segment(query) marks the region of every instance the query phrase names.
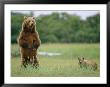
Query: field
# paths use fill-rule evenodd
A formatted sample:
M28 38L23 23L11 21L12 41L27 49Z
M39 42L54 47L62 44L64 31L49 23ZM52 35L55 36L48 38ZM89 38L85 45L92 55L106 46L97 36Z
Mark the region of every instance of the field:
M20 65L20 59L19 48L17 44L13 44L11 47L11 76L14 77L99 77L100 75L100 47L99 43L95 44L62 44L64 43L51 44L47 43L49 44L42 44L39 49L38 51L41 52L53 52L61 53L61 55L51 56L47 56L39 55L39 61L40 65L38 69L36 69L29 65L27 68L21 68ZM98 70L94 71L91 69L80 68L78 64L78 57L84 57L89 60L93 60L97 62L98 64Z

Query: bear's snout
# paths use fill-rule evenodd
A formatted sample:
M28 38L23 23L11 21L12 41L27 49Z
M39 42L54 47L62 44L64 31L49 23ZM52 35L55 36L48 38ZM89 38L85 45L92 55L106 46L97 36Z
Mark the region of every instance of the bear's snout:
M30 21L29 24L29 26L33 26L34 22L33 24L33 21Z

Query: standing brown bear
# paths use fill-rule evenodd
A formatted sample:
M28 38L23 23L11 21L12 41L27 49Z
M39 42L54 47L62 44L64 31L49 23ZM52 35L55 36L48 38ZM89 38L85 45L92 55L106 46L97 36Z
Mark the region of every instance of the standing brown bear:
M24 20L22 24L22 29L19 36L17 40L20 47L21 59L21 63L25 68L28 63L34 64L32 65L36 67L39 65L39 64L37 56L37 52L38 48L39 47L41 43L38 32L36 30L36 22L35 17L24 17Z

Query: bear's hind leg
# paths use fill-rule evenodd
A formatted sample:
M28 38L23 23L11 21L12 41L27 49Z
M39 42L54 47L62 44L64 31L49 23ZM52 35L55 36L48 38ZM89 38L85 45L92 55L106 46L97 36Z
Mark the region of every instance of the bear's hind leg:
M21 58L21 68L22 66L26 68L27 64L27 58L23 56Z
M36 56L34 56L33 61L33 66L37 68L38 66L39 68L39 63Z

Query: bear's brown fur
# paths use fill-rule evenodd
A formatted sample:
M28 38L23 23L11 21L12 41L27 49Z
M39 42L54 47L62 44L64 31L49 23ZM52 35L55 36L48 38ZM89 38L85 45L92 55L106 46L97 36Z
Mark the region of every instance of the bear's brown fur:
M21 62L24 67L27 67L25 66L29 63L31 63L35 66L39 65L38 60L36 56L37 56L37 50L41 43L38 32L36 30L36 25L35 18L33 17L24 17L24 20L22 24L22 29L19 36L17 40L20 47L21 58Z
M96 70L98 67L96 62L89 60L85 60L84 56L83 58L80 58L78 57L80 67L83 68L81 67L89 68L87 67L94 69L92 70Z

